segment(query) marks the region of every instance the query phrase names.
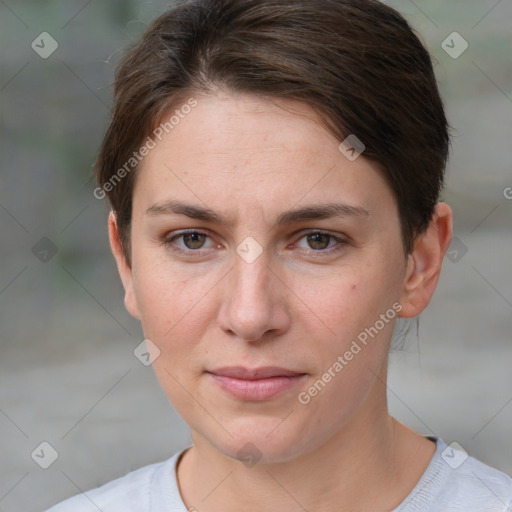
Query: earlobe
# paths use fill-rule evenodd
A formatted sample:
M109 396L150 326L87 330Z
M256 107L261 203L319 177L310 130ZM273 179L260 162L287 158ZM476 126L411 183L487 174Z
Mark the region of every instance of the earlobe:
M122 246L115 214L112 210L109 215L108 223L109 239L112 252L114 256L122 283L124 288L125 296L124 298L125 306L129 313L136 318L140 319L140 316L135 293L132 269L126 259Z
M433 217L426 231L417 237L413 251L408 257L401 302L403 308L399 316L409 318L419 315L427 306L433 296L441 271L444 255L450 243L452 236L452 210L447 204L441 202L436 205Z

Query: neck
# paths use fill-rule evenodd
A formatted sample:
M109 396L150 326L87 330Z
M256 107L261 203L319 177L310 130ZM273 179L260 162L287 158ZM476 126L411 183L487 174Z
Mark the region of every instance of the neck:
M415 434L388 415L384 387L384 397L370 394L358 413L339 431L321 446L288 461L271 464L258 463L249 468L241 462L225 455L197 432L193 432L194 446L184 454L177 470L180 492L188 509L204 512L237 512L241 509L262 512L271 512L279 508L296 511L311 510L326 512L375 512L392 510L403 501L423 474L435 451L435 445L427 439Z

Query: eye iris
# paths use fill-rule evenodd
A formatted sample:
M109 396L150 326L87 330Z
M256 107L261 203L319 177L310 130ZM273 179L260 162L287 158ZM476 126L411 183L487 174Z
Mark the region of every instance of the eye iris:
M308 236L307 239L309 246L313 249L319 250L324 249L329 245L330 237L329 235L321 233L317 233Z
M204 235L200 233L188 233L183 235L183 240L187 248L192 249L196 249L200 248L204 245L205 241L205 235Z

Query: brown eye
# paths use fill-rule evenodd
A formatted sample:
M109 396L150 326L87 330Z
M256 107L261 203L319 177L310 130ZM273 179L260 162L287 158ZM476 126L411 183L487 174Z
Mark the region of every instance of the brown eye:
M204 244L206 240L207 236L204 234L197 232L193 232L191 233L186 233L182 235L184 245L189 249L200 249Z
M307 242L310 248L316 250L323 250L327 248L331 239L330 235L323 233L315 233L307 236Z

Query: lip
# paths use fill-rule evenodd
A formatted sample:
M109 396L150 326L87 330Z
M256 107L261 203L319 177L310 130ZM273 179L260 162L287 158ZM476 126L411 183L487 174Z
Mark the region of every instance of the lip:
M207 372L218 385L225 391L233 396L242 400L248 400L257 401L268 400L281 393L288 390L299 383L307 374L283 368L277 367L262 367L253 369L249 369L241 367L225 367Z

